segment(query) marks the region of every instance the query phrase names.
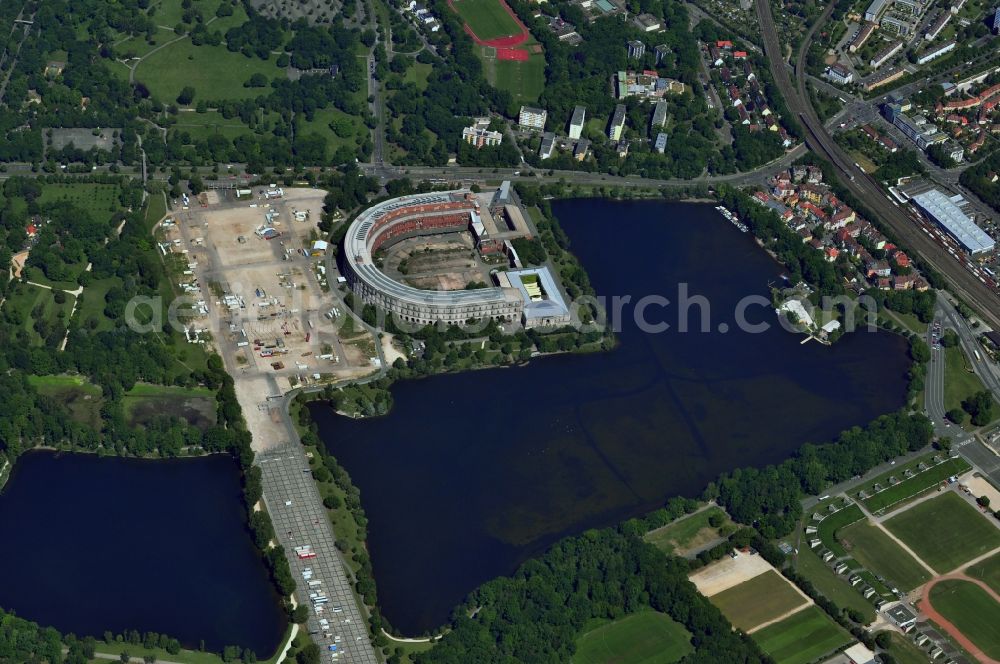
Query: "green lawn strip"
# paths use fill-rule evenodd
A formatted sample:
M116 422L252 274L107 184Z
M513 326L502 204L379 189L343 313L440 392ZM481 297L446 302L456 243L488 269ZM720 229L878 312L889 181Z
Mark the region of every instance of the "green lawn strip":
M644 610L614 621L602 624L583 633L577 640L577 651L572 660L574 664L672 664L694 650L690 641L690 635L684 627L665 614L650 610Z
M852 641L852 637L818 608L813 605L775 624L771 625L752 634L751 638L779 664L808 664Z
M872 512L877 512L896 507L901 507L903 502L923 494L939 486L941 482L954 475L959 475L971 469L971 465L962 457L948 459L892 486L863 501L864 505ZM901 478L903 474L899 473L896 478Z
M423 91L427 86L427 82L429 75L433 68L433 64L427 64L414 61L412 65L407 70L403 77L404 83L414 83L419 90Z
M840 537L850 544L850 553L869 570L885 578L902 590L907 592L931 579L931 575L901 547L877 527L864 520L840 531Z
M965 357L960 347L943 348L946 362L944 386L944 410L962 409L962 402L970 396L985 389L979 377L968 369Z
M889 470L869 480L854 486L849 490L852 498L858 498L859 491L864 491L870 495L875 493L874 485L879 484L885 489L889 486L888 479L894 476L900 480L904 480L906 470L916 473L920 472L917 467L921 464L929 467L933 465L933 458L936 456L943 459L945 455L941 452L929 452L904 463L897 464Z
M738 585L712 596L709 600L722 611L734 626L740 629L748 630L775 618L807 602L788 580L773 570L769 570Z
M101 280L93 280L83 289L74 319L74 323L85 329L96 331L105 331L113 329L116 322L105 315L106 295L111 289L122 285L121 279L117 277L109 277Z
M229 51L225 46L194 46L189 39L184 39L163 48L142 61L136 68L135 78L144 84L162 103L173 103L183 88L188 85L195 89L194 104L201 100L209 101L251 98L269 93L270 88L247 88L243 85L254 73L261 73L270 80L285 74L274 66L274 56L264 60Z
M1000 552L987 559L968 568L965 572L967 576L984 581L989 586L996 592L1000 594Z
M949 579L938 583L930 590L930 599L932 606L957 628L988 656L994 659L1000 659L1000 629L996 629L1000 622L1000 607L986 591L974 584L966 581Z
M532 53L527 61L496 60L495 65L495 88L509 91L518 102L536 102L544 89L545 79L544 75L546 63L543 55ZM523 48L528 48L531 44L525 44Z
M859 590L849 584L847 577L838 575L826 564L819 557L815 552L807 547L801 547L794 561L794 566L797 573L811 582L814 587L824 596L842 609L854 609L862 613L865 617L866 621L871 622L875 617L875 611L873 605L864 598Z
M177 114L176 121L171 128L171 136L175 136L177 133L188 134L192 142L196 140L203 140L215 136L221 136L230 139L252 132L251 128L242 122L239 117L227 119L222 116L221 112L209 110L204 112L183 112Z
M888 653L893 656L897 664L928 664L928 658L926 654L917 647L914 643L904 636L896 632L890 632L890 637L891 641Z
M712 539L718 536L718 529L709 526L709 520L714 514L723 518L723 525L731 522L725 512L716 505L700 512L682 518L663 527L650 532L645 535L645 540L669 554L679 548L687 548L696 537Z
M114 184L78 183L50 183L42 186L42 190L37 202L40 206L59 201L70 201L76 206L88 212L93 219L101 221L110 220L113 214L121 209L120 198L120 188Z
M145 649L141 644L114 643L110 644L98 640L94 652L119 656L123 652L128 652L132 658L141 658L147 655L154 655L158 661L169 661L181 664L222 664L224 660L218 655L214 653L183 649L174 654L160 648ZM291 625L286 630L275 653L268 658L257 660L262 664L274 664L291 635ZM96 657L92 662L106 664L111 660Z
M977 557L1000 546L1000 531L977 510L956 493L949 491L941 495L910 508L885 522L886 527L909 546L925 562L940 573L944 574Z
M513 18L498 0L455 0L453 5L462 20L466 23L481 40L486 41L497 38L521 33L521 28Z
M828 516L817 524L811 519L807 521L807 525L816 525L819 538L825 547L839 557L846 555L846 551L837 539L837 532L848 525L864 519L864 515L858 505L852 504L851 506L840 510Z
M417 642L395 641L389 638L388 645L390 653L400 656L400 664L413 664L414 660L414 655L431 649L435 644L431 642Z

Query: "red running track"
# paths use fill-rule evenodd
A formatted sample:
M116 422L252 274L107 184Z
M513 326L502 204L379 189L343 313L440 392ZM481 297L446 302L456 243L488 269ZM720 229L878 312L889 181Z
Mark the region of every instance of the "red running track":
M504 9L520 28L521 32L517 35L513 35L487 40L481 39L471 28L467 22L463 24L465 30L477 44L501 48L515 46L527 41L530 32L510 7L504 0L496 0ZM527 52L524 52L524 57L501 57L498 50L498 57L501 59L522 60L527 60ZM453 4L453 0L448 0L448 4L451 9L461 16Z
M945 575L936 578L924 586L919 608L924 613L941 627L972 656L983 664L1000 664L997 660L990 658L952 623L949 621L934 608L930 599L930 590L939 582L946 579L956 579L969 582L979 586L996 600L1000 600L995 592L986 584L980 580L972 578L966 575L964 571Z

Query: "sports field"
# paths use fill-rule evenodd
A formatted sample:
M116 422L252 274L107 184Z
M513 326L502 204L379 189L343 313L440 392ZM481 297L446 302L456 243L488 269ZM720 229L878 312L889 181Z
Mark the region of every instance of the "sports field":
M930 600L935 610L939 612L986 654L993 659L1000 659L1000 631L997 627L1000 623L1000 607L986 591L974 584L966 581L948 579L940 582L930 590Z
M863 521L850 526L840 531L840 537L848 543L850 554L867 568L884 577L903 591L908 591L930 580L931 574L892 539L875 526Z
M862 520L864 516L860 508L853 503L851 506L841 510L827 517L817 525L819 537L824 545L839 557L845 555L845 551L839 542L837 534L841 529L848 525Z
M968 568L964 573L969 577L983 581L996 592L1000 594L1000 552L987 559L979 563Z
M850 635L814 605L796 613L784 620L754 633L751 638L779 664L805 664L813 661L852 641Z
M592 628L577 639L577 652L571 661L575 664L672 664L693 650L689 634L684 627L663 613L647 610Z
M531 53L526 61L496 60L493 65L494 71L491 82L499 89L509 91L513 96L516 102L536 102L544 88L546 60L542 54Z
M780 616L808 602L787 580L775 571L770 570L738 585L710 597L710 601L718 607L734 626L746 631Z
M502 37L522 34L522 29L499 0L453 0L452 6L462 19L481 40L486 41Z
M946 573L979 556L1000 546L1000 531L972 506L956 493L950 491L919 504L885 522L886 527L909 546L925 562L941 574Z

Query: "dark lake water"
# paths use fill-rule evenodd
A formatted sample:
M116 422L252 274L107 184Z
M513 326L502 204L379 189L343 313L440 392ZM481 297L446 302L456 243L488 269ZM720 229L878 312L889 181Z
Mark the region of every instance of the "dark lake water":
M237 464L227 456L155 461L98 457L93 455L34 452L20 457L0 498L0 526L3 532L0 553L0 607L61 631L101 637L105 630L165 633L196 649L203 638L208 649L219 650L230 644L252 649L263 659L274 652L287 624L276 593L246 529Z
M902 406L905 397L906 347L900 336L862 332L848 335L829 348L778 328L770 307L753 308L746 318L773 324L767 333L735 332L733 313L738 299L750 294L768 295L768 284L783 271L748 235L740 233L710 206L659 202L620 203L582 199L553 206L599 296L662 294L675 302L679 282L711 301L711 330L728 321L729 333L677 332L676 316L647 309L647 319L663 318L673 326L666 333L647 334L626 315L617 350L605 354L548 357L521 367L434 377L394 385L395 409L385 418L355 421L340 417L320 403L311 408L326 444L358 485L369 520L369 542L383 613L394 626L413 635L445 622L452 607L484 580L507 573L563 536L647 512L675 494L696 495L724 470L781 461L805 442L825 442L845 429Z

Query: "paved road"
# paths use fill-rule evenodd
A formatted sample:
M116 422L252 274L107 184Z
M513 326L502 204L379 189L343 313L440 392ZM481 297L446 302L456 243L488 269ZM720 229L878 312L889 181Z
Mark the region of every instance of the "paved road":
M262 471L265 504L271 517L279 540L288 555L297 586L296 600L310 607L310 616L307 626L315 642L325 651L338 635L342 638L337 645L341 653L338 663L378 664L379 660L369 639L367 625L353 593L352 578L336 548L332 529L302 448L297 442L290 442L259 455L255 458ZM317 615L308 597L310 592L323 592L329 599L322 614ZM294 551L295 546L310 545L317 555L314 559L299 560ZM321 586L309 587L303 577L302 571L310 567L313 573L311 580L320 580ZM325 637L319 622L320 617L329 620L331 637ZM298 441L293 430L289 430L289 440Z
M951 289L981 313L990 325L1000 329L1000 301L994 293L920 230L906 212L892 203L881 190L880 185L857 167L832 139L812 108L805 90L805 58L816 30L826 22L835 6L831 3L811 27L800 47L795 69L795 86L789 79L769 0L755 0L767 56L778 87L785 99L788 107L805 129L807 143L814 151L833 165L843 177L843 184L877 216L913 252L948 279Z

